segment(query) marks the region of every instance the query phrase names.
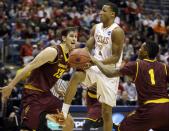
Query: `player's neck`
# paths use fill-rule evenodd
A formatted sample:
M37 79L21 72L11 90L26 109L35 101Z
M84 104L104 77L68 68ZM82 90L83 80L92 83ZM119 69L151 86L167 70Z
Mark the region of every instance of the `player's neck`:
M108 28L114 23L114 19L108 21L104 23L103 24L103 28Z
M69 50L65 43L61 43L61 46L65 53L69 53Z

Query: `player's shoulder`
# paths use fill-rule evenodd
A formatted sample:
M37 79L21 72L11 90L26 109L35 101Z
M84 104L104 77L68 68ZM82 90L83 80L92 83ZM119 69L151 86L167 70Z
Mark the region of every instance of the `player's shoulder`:
M92 27L96 29L97 28L101 28L103 25L103 23L97 23Z
M123 29L119 26L115 27L117 28L114 28L113 32L120 33L124 33Z
M52 47L46 47L45 49L41 51L41 54L50 55L57 55L57 51L58 52L56 48Z
M56 48L53 46L49 46L51 47L47 47L43 50L47 51L56 52L57 50L57 46Z

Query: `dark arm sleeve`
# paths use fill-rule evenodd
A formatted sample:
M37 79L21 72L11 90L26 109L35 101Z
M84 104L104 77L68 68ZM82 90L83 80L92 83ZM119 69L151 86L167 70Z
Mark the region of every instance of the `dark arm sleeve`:
M120 70L120 72L123 76L126 75L132 78L134 79L132 80L134 80L138 71L137 62L129 62L123 66Z
M167 76L167 81L169 84L169 66L167 65L166 64Z

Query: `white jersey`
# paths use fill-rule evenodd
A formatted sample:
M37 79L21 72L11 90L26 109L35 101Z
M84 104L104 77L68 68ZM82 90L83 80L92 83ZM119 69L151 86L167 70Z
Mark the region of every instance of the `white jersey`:
M111 38L112 34L111 36L113 30L118 27L119 27L119 25L115 23L112 24L112 25L107 28L103 28L103 23L100 23L96 25L94 36L95 40L95 46L94 53L94 57L98 59L99 60L103 60L111 56L112 56L112 36ZM121 56L119 60L115 65L117 67L119 67L121 65L122 59L122 54L121 52Z
M102 103L105 103L113 107L114 106L116 105L116 96L118 88L119 82L119 77L109 78L104 75L99 69L97 66L91 66L90 68L86 70L86 77L83 83L85 85L88 87L89 87L94 84L98 85L97 86L97 96L98 100ZM111 36L112 32L115 28L119 27L117 24L113 23L110 27L106 28L103 28L103 24L101 23L96 25L94 37L95 39L95 48L93 51L95 59L96 58L99 60L103 60L111 56L112 56L112 40ZM120 66L122 59L122 53L118 63L111 65L115 67L116 67Z

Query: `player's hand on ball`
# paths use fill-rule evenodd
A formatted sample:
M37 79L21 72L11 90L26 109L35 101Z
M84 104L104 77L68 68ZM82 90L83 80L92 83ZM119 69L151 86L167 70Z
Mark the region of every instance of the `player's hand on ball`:
M82 68L84 70L89 69L93 64L89 62L87 64L86 62Z

